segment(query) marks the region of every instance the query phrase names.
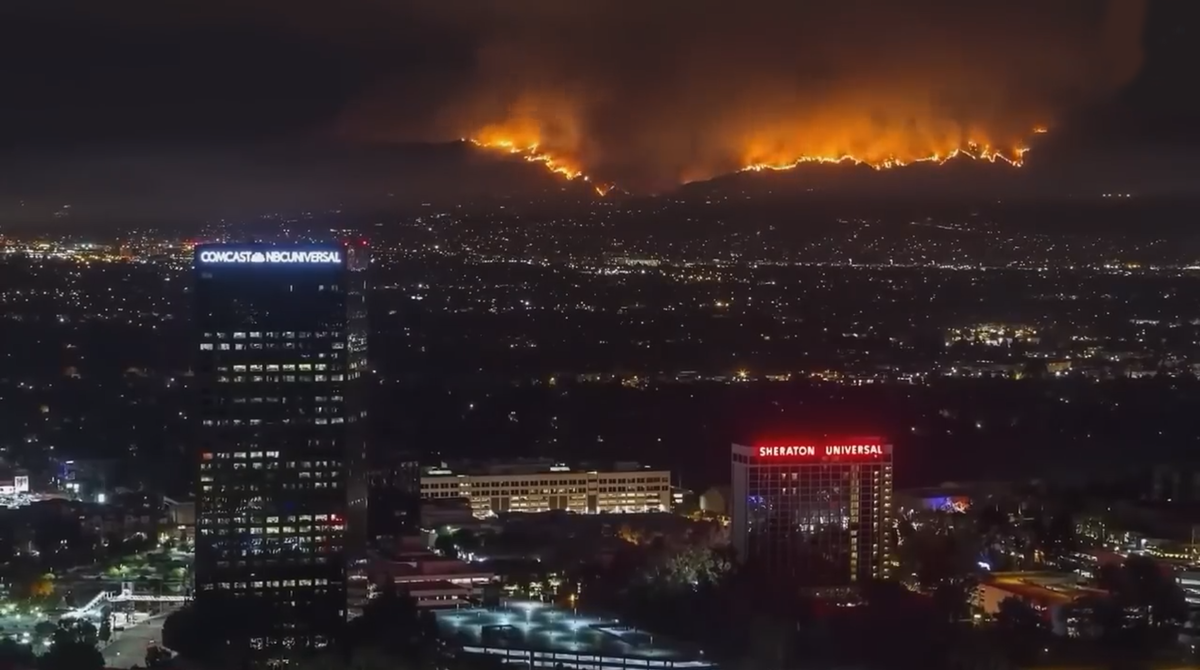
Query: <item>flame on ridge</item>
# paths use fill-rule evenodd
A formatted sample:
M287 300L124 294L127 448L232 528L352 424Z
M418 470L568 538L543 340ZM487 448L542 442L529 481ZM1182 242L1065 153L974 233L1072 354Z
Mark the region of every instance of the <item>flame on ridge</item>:
M1017 147L1007 151L996 149L986 144L967 141L966 145L943 154L936 153L925 156L904 159L894 156L870 159L849 154L832 156L804 155L782 162L748 160L737 172L787 171L806 164L842 164L866 166L879 171L921 163L941 165L956 159L966 159L1006 164L1017 168L1021 167L1030 148L1026 146ZM574 163L543 150L538 142L518 142L506 136L498 136L493 133L484 133L483 137L464 138L463 141L484 149L508 153L528 162L541 164L548 170L570 181L580 180L591 184L598 195L605 196L614 189L615 185L610 183L596 183ZM1045 126L1037 126L1032 129L1032 134L1044 134L1049 131Z
M847 154L836 156L802 156L790 161L781 163L755 162L742 167L740 171L786 171L804 164L849 164L866 166L876 170L883 170L907 166L919 163L930 163L941 165L958 158L965 158L993 163L1003 163L1015 167L1021 167L1024 163L1024 156L1029 151L1029 147L1019 147L1007 152L993 149L989 146L968 142L966 146L943 154L932 154L905 160L894 156L890 156L875 160L866 159Z
M505 152L519 157L528 162L541 164L548 170L563 177L569 181L578 180L592 184L594 191L601 196L607 195L613 188L613 184L592 183L591 178L574 165L541 150L538 143L521 144L506 138L484 140L473 138L464 138L463 141L485 149Z

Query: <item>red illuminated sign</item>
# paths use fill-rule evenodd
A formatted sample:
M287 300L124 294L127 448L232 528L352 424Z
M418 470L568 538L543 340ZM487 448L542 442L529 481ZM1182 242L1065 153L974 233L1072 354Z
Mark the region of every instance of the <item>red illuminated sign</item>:
M800 443L756 446L753 450L755 457L760 460L786 461L869 461L881 459L890 452L890 447L877 440L860 440L851 442L823 443Z

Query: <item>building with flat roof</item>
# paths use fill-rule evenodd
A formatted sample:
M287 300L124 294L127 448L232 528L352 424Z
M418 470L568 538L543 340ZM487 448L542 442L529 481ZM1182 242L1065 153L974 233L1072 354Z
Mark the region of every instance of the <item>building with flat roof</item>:
M660 669L683 668L698 670L716 668L716 664L705 658L702 650L690 650L664 642L660 637L610 618L581 615L540 602L517 601L497 609L472 608L435 611L439 634L445 639L453 641L462 653L500 657L507 664L517 664L531 668L573 668L583 670L614 670L620 668Z
M405 548L388 554L373 552L364 567L364 573L369 583L368 598L374 597L386 589L392 589L412 597L417 607L423 609L469 606L484 597L484 588L496 581L496 574L483 563L469 562L443 557L429 550Z
M665 512L671 509L671 480L669 471L652 469L637 463L623 462L603 467L591 466L572 467L555 461L529 460L503 463L468 463L453 467L446 465L424 468L420 480L421 497L428 500L463 498L469 500L473 515L480 518L511 512L539 513L558 510L584 514Z
M890 577L894 533L892 447L877 437L817 437L750 446L732 445L731 539L738 560L765 578L793 586L818 589L851 587L873 579Z
M366 249L338 244L214 244L197 246L194 252L197 410L195 584L196 604L227 618L241 617L240 629L253 649L273 650L325 646L339 636L347 616L347 563L365 535L366 379Z
M1010 598L1015 598L1027 604L1040 613L1053 632L1058 635L1068 635L1072 624L1065 607L1085 597L1107 597L1107 592L1081 585L1077 576L1069 573L1039 572L1007 572L989 574L986 579L977 586L971 603L988 615L998 614L1002 602Z

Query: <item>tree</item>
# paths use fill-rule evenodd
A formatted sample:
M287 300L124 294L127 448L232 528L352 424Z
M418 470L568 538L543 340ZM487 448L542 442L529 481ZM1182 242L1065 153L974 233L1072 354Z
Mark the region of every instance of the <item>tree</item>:
M367 603L363 610L363 614L350 624L347 636L350 648L365 648L419 661L430 659L434 652L437 639L437 627L431 613L424 613L419 611L413 598L407 594L398 592L393 585L387 585L383 592Z
M34 668L36 657L29 646L20 644L10 638L5 638L0 641L0 667L11 668Z
M969 617L971 610L971 603L972 595L977 587L977 582L972 576L956 579L946 578L936 585L932 594L932 600L935 612L944 620L950 622L957 622Z
M689 545L679 549L665 549L643 575L644 579L652 585L668 590L696 590L702 587L718 584L730 571L731 563L722 553L703 547Z
M961 581L976 575L981 551L981 539L976 529L965 523L946 524L926 523L918 529L910 527L902 536L898 552L904 576L915 575L917 581L924 589L932 591L945 581Z
M469 529L460 529L451 537L460 554L474 553L482 547L482 542L478 535Z
M203 641L197 629L199 621L194 605L189 604L170 614L163 624L162 638L164 644L186 658L198 658L202 655Z
M46 574L33 581L30 585L29 592L31 598L44 598L52 596L54 592L54 579L52 574Z
M434 543L434 548L444 556L451 558L458 558L458 550L453 538L451 535L438 533Z
M1038 612L1026 602L1016 597L1007 597L999 603L996 619L1001 629L1016 634L1033 634L1042 629L1042 619Z
M1039 516L1034 532L1036 546L1045 554L1049 556L1060 556L1074 550L1077 544L1074 522L1070 514L1060 512L1047 517Z
M148 669L165 668L170 666L172 657L171 653L162 647L157 645L152 645L147 648L145 659L145 667Z
M1102 630L1103 636L1111 642L1138 647L1147 647L1173 639L1180 624L1186 620L1188 613L1187 603L1183 593L1172 575L1151 558L1134 555L1120 565L1104 565L1099 572L1097 582L1110 593L1108 601L1094 608L1094 625Z
M1008 597L1000 602L996 616L1007 657L1011 662L1022 666L1029 664L1035 660L1039 649L1044 647L1049 631L1044 622L1041 614L1030 604L1016 597Z
M49 621L40 621L35 625L34 632L36 637L43 639L51 638L57 629L57 625L53 622Z
M39 665L44 670L102 670L104 666L103 656L96 647L97 639L96 627L86 621L74 620L61 620L53 635L51 648L41 657Z

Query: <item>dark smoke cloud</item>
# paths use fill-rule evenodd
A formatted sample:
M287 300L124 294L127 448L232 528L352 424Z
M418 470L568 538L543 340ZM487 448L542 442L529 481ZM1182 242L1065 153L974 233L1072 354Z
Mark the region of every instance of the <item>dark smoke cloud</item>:
M431 49L402 72L353 102L342 116L338 128L350 137L395 141L457 139L497 125L535 135L542 146L599 176L655 186L735 169L752 160L777 160L795 152L917 155L959 146L969 138L1009 150L1024 143L1034 125L1053 125L1072 110L1112 95L1139 72L1144 0L931 0L727 1L709 0L419 0L388 9L388 20L435 35L448 47Z

